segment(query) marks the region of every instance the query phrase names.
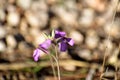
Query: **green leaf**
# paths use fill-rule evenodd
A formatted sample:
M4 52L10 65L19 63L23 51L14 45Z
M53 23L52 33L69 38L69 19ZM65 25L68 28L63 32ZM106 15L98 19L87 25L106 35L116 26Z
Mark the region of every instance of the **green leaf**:
M48 39L51 39L51 37L52 36L48 35Z

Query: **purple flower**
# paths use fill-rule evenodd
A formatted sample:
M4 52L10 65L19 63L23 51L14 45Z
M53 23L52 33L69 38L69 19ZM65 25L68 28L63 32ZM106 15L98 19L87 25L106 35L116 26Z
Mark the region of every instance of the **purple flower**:
M33 55L34 61L38 61L39 58L41 53L44 52L44 53L48 53L48 48L49 48L51 44L51 40L49 39L47 40L41 44L39 46L36 50L35 48Z
M37 48L36 50L35 48L33 55L34 61L38 61L38 60L40 56L41 50Z
M55 31L55 38L61 38L57 41L60 41L58 43L60 51L64 52L65 51L67 50L68 46L68 45L73 46L74 44L74 40L71 38L69 38L65 37L66 33L64 32L59 31Z
M51 36L49 37L49 36L47 36L49 38L44 42L42 44L39 44L39 47L38 48L34 50L33 57L34 58L34 61L38 61L39 60L39 58L42 53L48 53L48 49L50 46L52 42L54 43L54 40L57 41L58 44L59 46L60 51L64 52L64 51L66 51L68 47L68 45L73 46L74 45L74 40L72 38L67 38L67 37L65 37L66 36L66 33L65 32L59 31L58 30L54 31L52 33L53 36L52 37L54 36L54 39L53 38L51 38ZM56 44L56 41L55 44ZM55 33L54 32L55 32ZM56 39L56 40L55 39Z
M55 38L58 38L63 37L67 34L64 32L56 30L55 33Z
M59 44L58 42L60 51L62 51L63 52L67 50L68 46L68 45L73 46L74 44L74 40L70 38L63 37L62 39L61 37Z

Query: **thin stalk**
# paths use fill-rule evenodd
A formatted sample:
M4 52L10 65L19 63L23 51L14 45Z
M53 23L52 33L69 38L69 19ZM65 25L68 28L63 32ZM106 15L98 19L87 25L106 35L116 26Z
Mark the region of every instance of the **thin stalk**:
M54 80L58 80L56 78L56 75L54 63L51 55L49 54L48 53L49 56L52 69L54 76Z
M53 46L55 49L55 56L51 54L51 55L54 59L56 62L57 68L58 80L60 80L60 71L59 62L58 53L56 45L53 45Z
M58 74L58 80L60 80L60 72L58 60L55 56L51 54L51 55L56 62L57 66Z
M55 51L57 62L56 60L57 65L58 75L58 80L60 80L60 73L59 60L57 50L56 45L55 47Z
M108 47L109 45L110 44L106 45L104 57L103 59L102 70L101 74L100 79L101 80L103 75L102 75L104 71L104 68L107 55L108 51ZM110 27L112 26L114 21L117 8L118 2L120 0L116 0L115 8L113 12L113 17L112 15L111 23ZM110 41L110 34L109 32L107 39L107 41ZM111 28L110 28L111 30L110 31L113 29Z

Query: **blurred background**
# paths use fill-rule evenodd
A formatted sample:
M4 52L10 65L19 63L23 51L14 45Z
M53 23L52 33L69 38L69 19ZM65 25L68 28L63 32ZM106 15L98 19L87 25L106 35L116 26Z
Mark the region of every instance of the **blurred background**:
M120 80L120 68L120 55L119 51L120 49L119 45L120 37L120 2L117 0L0 0L0 80L54 80L53 72L50 65L48 55L41 55L39 62L34 62L32 56L34 50L38 45L38 44L42 43L45 39L42 33L49 33L53 29L57 29L66 32L68 37L74 38L75 43L74 47L69 47L68 51L63 53L59 53L60 64L61 76L61 80L99 80L104 54L107 53L106 58L106 62L104 70L104 80ZM106 46L108 46L107 48L106 50Z

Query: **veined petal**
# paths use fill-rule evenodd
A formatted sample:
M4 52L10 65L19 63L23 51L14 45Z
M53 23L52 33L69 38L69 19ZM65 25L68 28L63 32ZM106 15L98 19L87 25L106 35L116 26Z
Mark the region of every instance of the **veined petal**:
M34 61L38 61L38 58L39 60L41 50L37 48L36 50L35 48L33 55Z
M51 40L49 39L46 40L46 41L39 45L39 47L40 47L46 50L47 49L49 48L51 44Z
M40 47L38 48L45 53L49 54L47 53L49 53L47 49Z
M72 38L68 38L66 39L68 44L71 46L75 45L74 44L74 40Z
M65 32L56 30L55 33L55 38L58 38L63 37L67 34Z
M65 52L67 49L67 44L63 41L59 43L59 47L60 51Z

